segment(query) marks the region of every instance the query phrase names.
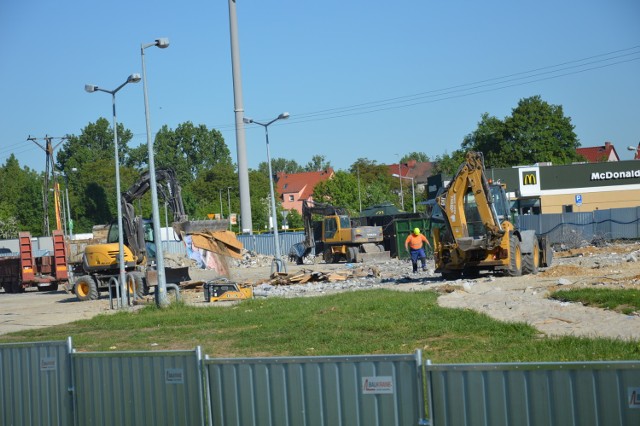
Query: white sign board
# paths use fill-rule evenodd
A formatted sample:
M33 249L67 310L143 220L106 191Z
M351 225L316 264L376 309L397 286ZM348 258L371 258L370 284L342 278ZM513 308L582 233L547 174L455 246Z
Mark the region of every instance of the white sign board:
M393 376L370 376L368 377L362 377L362 394L394 394Z

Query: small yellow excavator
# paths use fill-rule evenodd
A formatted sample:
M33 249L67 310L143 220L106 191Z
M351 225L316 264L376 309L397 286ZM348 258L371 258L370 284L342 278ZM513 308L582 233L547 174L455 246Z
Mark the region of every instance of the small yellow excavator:
M484 173L484 161L482 153L470 151L466 155L466 159L448 185L436 198L436 205L441 209L444 222L442 227L434 226L432 232L434 240L434 252L436 271L440 273L447 279L458 279L462 274L473 275L482 270L500 271L512 276L518 276L522 274L537 274L539 266L551 266L553 252L545 238L539 238L534 230L520 230L516 228L511 219L508 199L503 185L489 182Z
M122 212L124 256L127 284L130 292L135 291L139 297L145 294L156 283L150 282L158 276L152 268L155 258L155 238L151 221L135 215L133 203L150 190L150 176L147 170L128 190L121 195ZM72 274L73 290L79 300L92 300L98 298L100 290L106 290L111 285L111 281L119 277L119 261L118 225L116 221L109 226L106 244L90 244L85 247L81 264L72 265ZM184 209L180 186L175 173L172 169L161 168L156 170L156 185L159 198L166 201L173 214L172 226L177 236L194 232L227 230L228 220L189 221ZM187 267L165 267L166 283L177 283L190 280Z

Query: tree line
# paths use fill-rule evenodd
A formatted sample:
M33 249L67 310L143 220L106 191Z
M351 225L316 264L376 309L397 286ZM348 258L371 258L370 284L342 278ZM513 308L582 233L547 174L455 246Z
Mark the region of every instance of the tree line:
M435 156L433 173L454 174L468 150L478 150L484 153L487 167L505 167L549 161L560 165L582 160L575 151L580 145L570 118L565 116L561 106L549 104L537 96L520 100L510 115L501 120L486 113L482 115L476 130L464 137L459 150ZM228 218L230 201L232 213L240 211L236 164L232 161L229 148L218 130L187 122L172 129L165 125L155 134L154 155L156 168L171 167L176 171L181 186L185 210L191 219L205 219L210 213L221 213ZM117 205L114 172L114 151L113 130L108 119L100 118L96 122L88 124L79 135L68 135L57 152L55 169L62 187L68 182L68 194L74 233L91 232L93 225L110 223L116 215ZM361 208L389 202L400 208L400 181L389 174L388 166L366 158L359 158L346 170L336 170L334 178L315 186L313 197L348 209L356 216ZM0 239L16 238L19 231L29 231L34 235L45 235L47 231L43 229L43 195L44 173L21 167L13 153L0 168ZM147 167L147 146L128 147L133 134L118 122L121 191L128 189ZM269 181L267 162L261 162L256 170L249 170L249 178L252 220L256 231L265 230L269 222ZM304 166L291 159L272 158L273 174L324 170L332 166L323 155L315 155ZM150 193L135 204L136 212L147 218L151 215ZM431 161L424 151L414 151L403 156L399 162L405 163L412 159L420 162ZM295 210L286 215L289 228L302 227L302 219ZM411 196L411 190L406 183L402 187L404 199ZM55 224L53 203L49 204L50 223ZM417 202L427 196L416 192ZM423 146L438 146L438 140ZM282 218L282 208L278 205L278 215Z

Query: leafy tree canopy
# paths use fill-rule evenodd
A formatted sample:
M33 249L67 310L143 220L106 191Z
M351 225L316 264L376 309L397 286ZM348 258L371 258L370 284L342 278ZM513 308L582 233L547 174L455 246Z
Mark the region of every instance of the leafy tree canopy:
M327 158L323 155L314 155L311 160L303 169L308 172L315 171L320 171L325 170L331 167L331 163L325 159Z
M154 146L154 158L156 167L172 167L176 172L180 183L184 186L184 182L189 182L197 177L200 173L222 164L232 165L230 152L220 132L214 129L210 130L204 125L195 126L192 122L186 122L181 124L174 130L165 125L156 134ZM148 148L145 144L136 148L131 157L130 165L140 169L147 167Z
M295 160L290 160L283 158L271 158L271 164L272 172L274 176L280 173L292 174L296 173L305 172L304 168L298 164ZM258 171L266 176L269 176L268 166L267 162L265 161L258 164Z
M12 153L0 170L0 235L4 238L17 238L18 231L28 231L35 235L41 235L43 219L42 202L42 176L29 168L21 168L16 156Z
M410 153L405 155L400 159L400 163L406 163L411 160L414 160L418 162L429 162L430 160L429 156L426 153L422 152L412 152Z
M519 100L517 107L513 109L511 115L502 120L485 113L478 124L478 128L473 132L465 137L461 145L463 151L475 150L483 152L487 167L506 167L520 165L533 164L537 162L552 162L556 164L568 164L581 159L576 150L580 145L569 117L565 117L562 106L549 104L542 100L539 95Z
M94 123L89 123L82 131L81 136L67 135L67 139L58 151L56 160L58 169L68 172L73 168L81 169L86 165L89 167L95 160L109 160L113 162L115 157L114 148L114 138L113 129L110 125L109 121L104 118L100 118ZM125 164L130 151L128 144L132 137L132 132L124 127L122 123L118 123L118 148L119 160L121 164Z

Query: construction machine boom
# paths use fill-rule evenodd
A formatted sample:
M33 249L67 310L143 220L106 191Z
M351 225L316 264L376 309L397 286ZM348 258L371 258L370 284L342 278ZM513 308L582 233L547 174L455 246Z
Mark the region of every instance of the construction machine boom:
M465 160L443 192L436 197L436 204L443 210L444 226L433 230L436 271L448 278L457 278L463 273L474 274L482 270L497 270L513 276L538 272L538 267L550 265L552 252L545 239L537 237L533 230L522 231L516 228L510 219L510 210L507 196L503 185L489 182L484 171L484 162L482 153L472 151L467 153Z

